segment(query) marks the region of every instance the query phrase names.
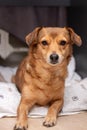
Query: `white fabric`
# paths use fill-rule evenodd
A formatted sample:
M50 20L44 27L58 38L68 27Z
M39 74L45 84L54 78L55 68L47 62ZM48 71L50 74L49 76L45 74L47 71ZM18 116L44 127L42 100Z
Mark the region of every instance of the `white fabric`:
M83 79L75 72L75 59L72 57L70 62L68 66L68 73L69 73L65 83L65 90L64 99L64 103L61 113L60 111L60 115L67 115L74 114L78 112L80 112L84 110L87 110L87 78ZM17 68L10 68L0 67L0 72L3 76L7 82L8 83L0 82L0 117L7 116L16 116L17 112L18 105L20 101L21 96L16 87L15 84L10 83L11 79L11 77L15 72ZM48 106L43 107L35 105L31 110L29 114L30 117L43 117L47 114Z

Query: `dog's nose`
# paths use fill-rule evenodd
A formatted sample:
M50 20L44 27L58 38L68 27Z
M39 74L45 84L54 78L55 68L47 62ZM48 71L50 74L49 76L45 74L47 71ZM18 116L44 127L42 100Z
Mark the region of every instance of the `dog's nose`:
M52 63L54 64L58 62L58 60L59 56L56 54L51 54L50 57Z

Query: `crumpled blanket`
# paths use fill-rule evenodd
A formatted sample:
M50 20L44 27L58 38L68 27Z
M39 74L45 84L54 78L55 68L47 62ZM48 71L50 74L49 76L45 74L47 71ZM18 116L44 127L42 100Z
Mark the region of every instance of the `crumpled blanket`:
M75 72L75 61L74 57L72 57L70 62L68 66L68 77L66 78L65 87L64 100L64 104L62 109L59 115L69 115L81 112L85 110L87 110L87 78L83 79ZM17 114L17 109L21 98L21 94L18 91L15 85L16 84L11 83L11 76L15 74L17 67L14 68L4 67L1 66L0 69L0 75L1 75L4 77L4 81L6 82L0 82L0 118L6 116L16 116ZM31 110L29 113L29 117L44 117L47 113L48 107L50 106L41 106L35 105Z

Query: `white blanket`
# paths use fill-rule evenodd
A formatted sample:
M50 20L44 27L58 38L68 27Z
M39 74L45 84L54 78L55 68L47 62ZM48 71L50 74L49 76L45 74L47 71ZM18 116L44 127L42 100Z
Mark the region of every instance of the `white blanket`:
M62 109L60 113L60 115L67 115L74 114L80 112L84 111L82 110L87 110L87 78L83 79L75 72L75 61L73 57L72 57L70 62L68 66L68 76L66 80L65 87L64 104ZM15 73L17 68L1 67L0 68L0 72L7 82L0 82L0 117L9 116L16 116L17 109L20 101L21 96L16 87L14 83L13 85L11 82L11 76ZM29 116L32 117L43 117L47 114L48 106L43 107L39 106L34 106L29 113Z

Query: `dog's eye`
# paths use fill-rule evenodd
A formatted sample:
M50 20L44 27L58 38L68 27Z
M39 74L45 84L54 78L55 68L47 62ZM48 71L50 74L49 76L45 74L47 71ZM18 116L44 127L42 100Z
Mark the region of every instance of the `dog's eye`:
M42 41L42 43L44 46L48 45L47 41Z
M60 43L60 45L64 46L66 43L66 41L62 40Z

